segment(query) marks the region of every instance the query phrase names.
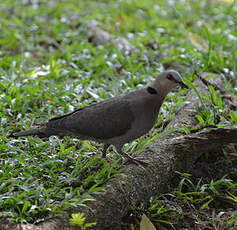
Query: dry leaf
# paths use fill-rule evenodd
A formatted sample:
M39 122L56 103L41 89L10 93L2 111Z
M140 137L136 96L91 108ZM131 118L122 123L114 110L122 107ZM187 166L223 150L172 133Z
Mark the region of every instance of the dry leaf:
M122 65L120 66L115 68L116 72L119 74L120 74L124 67L124 65Z
M201 51L207 50L208 49L208 45L206 43L201 37L196 34L190 32L188 36L188 37L190 41L195 47L196 48Z
M140 230L156 230L155 226L154 226L147 216L144 214L143 213L142 218L140 224Z

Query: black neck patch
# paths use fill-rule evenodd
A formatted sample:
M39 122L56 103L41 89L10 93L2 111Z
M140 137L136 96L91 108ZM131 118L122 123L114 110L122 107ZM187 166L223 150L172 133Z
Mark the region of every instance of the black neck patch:
M156 89L151 87L147 87L147 92L151 94L157 94L157 90Z

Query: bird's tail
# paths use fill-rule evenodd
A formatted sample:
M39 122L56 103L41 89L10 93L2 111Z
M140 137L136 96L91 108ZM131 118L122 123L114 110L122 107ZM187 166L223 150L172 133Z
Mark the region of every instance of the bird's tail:
M46 137L48 137L48 135L46 131L46 128L44 127L39 127L41 128L37 128L29 130L23 131L12 133L8 136L10 137L14 137L29 136L37 136L41 138Z

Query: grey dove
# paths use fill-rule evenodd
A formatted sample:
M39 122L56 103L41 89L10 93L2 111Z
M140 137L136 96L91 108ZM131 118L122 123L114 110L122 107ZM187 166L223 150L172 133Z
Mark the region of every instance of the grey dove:
M67 136L74 137L81 139L94 140L104 144L103 155L105 158L107 149L112 144L116 149L118 153L125 157L130 161L134 163L147 164L139 158L134 158L124 152L123 149L124 144L140 137L148 132L152 128L155 123L161 106L167 94L178 85L185 88L188 88L177 71L173 70L169 70L161 73L148 87L131 92L125 95L114 97L92 105L81 108L71 113L61 116L53 118L35 129L13 133L12 132L11 137L30 136L37 136L41 138L47 137L54 135L61 137Z

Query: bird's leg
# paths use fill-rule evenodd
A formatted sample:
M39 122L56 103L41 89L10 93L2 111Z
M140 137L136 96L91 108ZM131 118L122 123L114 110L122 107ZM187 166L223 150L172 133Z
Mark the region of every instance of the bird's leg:
M123 151L122 148L123 147L120 147L116 146L116 148L117 152L126 158L128 159L123 163L128 164L133 163L139 165L139 164L145 166L149 165L148 164L148 163L138 158L134 158L128 154Z
M104 144L102 154L102 158L106 158L106 154L108 147L109 149L110 144Z

